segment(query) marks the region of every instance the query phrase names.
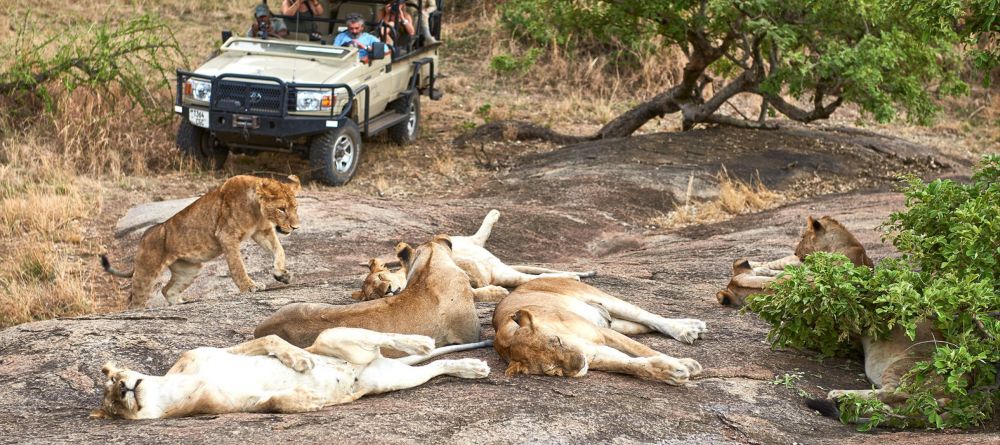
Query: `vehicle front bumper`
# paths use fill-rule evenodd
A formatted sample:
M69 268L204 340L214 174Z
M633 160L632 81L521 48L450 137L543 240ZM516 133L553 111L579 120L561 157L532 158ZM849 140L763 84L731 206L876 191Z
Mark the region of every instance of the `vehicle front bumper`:
M248 140L252 137L256 138L260 137L280 139L289 139L320 134L343 126L348 118L336 116L313 116L287 115L283 117L279 116L266 116L216 111L209 110L207 106L201 106L184 104L174 106L174 111L185 119L189 120L194 125L210 131L222 139L232 139L226 135ZM207 123L198 118L192 119L192 114L207 113Z

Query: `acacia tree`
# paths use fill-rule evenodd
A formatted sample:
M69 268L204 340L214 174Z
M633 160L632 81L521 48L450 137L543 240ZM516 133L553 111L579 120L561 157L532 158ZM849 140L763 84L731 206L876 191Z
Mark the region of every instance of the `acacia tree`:
M502 20L517 38L544 44L552 42L569 46L589 42L614 42L626 46L648 45L651 40L679 47L686 58L680 82L615 118L592 136L565 136L523 122L516 125L518 139L545 138L562 142L629 136L650 119L680 112L685 131L700 123L715 123L749 127L769 127L765 117L778 113L801 123L827 118L841 105L852 102L879 121L890 121L903 111L909 121L926 122L936 113L935 96L960 94L968 87L959 77L962 38L986 31L994 39L997 28L995 0L685 0L509 0L501 6ZM759 95L763 106L755 117L735 118L718 113L721 106L738 94ZM507 123L499 122L480 127L469 137L486 136L500 132ZM705 89L713 81L710 75L727 79L721 88Z

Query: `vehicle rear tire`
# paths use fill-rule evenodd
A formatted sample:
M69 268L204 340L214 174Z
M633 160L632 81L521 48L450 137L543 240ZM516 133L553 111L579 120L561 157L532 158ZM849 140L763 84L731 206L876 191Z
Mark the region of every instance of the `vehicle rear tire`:
M359 129L354 122L347 120L338 128L314 137L310 147L310 162L314 176L329 185L338 186L346 184L353 178L360 160L361 150L361 138Z
M176 144L181 152L197 161L204 169L211 170L216 170L221 169L224 165L229 153L228 148L223 145L216 143L211 136L210 132L202 128L193 125L186 119L181 122L177 135Z
M401 98L391 103L389 108L397 113L408 115L407 119L387 129L390 139L394 142L400 145L407 145L416 141L419 136L420 130L420 107L419 94L415 93L407 97Z

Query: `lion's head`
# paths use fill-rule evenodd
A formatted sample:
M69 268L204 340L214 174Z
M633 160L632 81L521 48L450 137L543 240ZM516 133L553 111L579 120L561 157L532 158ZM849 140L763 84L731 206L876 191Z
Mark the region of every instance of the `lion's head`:
M101 408L91 412L91 417L100 418L118 418L133 419L140 418L139 414L145 405L148 398L146 393L150 385L148 376L125 368L121 368L112 362L108 362L101 368L107 379L104 386L104 395Z
M564 340L556 332L547 332L544 323L535 323L535 315L527 309L521 309L511 315L511 319L519 326L510 337L509 354L509 365L505 372L509 376L517 374L530 374L556 376L581 377L587 373L588 367L586 356L579 348Z
M406 273L406 268L404 263L398 271L391 271L384 262L377 258L372 258L368 264L369 272L363 282L361 290L353 292L352 296L355 300L364 301L381 298L398 294L405 288L406 283L405 279ZM397 247L406 246L405 243L400 243Z
M817 220L809 215L806 229L794 252L799 259L803 259L810 254L817 251L842 253L846 256L857 266L865 265L870 267L874 266L871 260L866 254L864 248L858 240L839 222L828 216L824 216Z
M299 219L297 213L297 206L296 195L302 188L298 177L291 174L288 178L290 182L286 184L272 179L265 179L258 183L256 191L260 205L260 209L265 218L273 224L276 231L286 235L299 228Z

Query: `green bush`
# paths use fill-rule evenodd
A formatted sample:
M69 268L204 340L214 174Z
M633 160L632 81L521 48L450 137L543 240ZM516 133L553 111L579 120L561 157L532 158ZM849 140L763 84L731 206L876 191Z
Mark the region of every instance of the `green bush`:
M748 307L774 326L768 336L773 346L812 349L825 356L857 353L854 341L861 336L884 338L894 326L902 326L913 340L918 321L931 320L944 337L929 361L920 362L906 375L897 390L910 396L899 406L887 407L876 401L847 398L841 401L842 421L860 421L862 431L884 424L900 427L965 427L982 423L991 416L1000 391L996 386L1000 352L1000 276L997 259L1000 254L1000 156L987 156L969 184L939 179L926 184L910 177L903 188L907 209L892 214L884 226L888 237L901 254L901 258L883 260L873 270L852 265L842 254L818 253L808 256L802 266L787 268L782 278L772 286L773 295L750 297Z
M494 57L490 62L490 68L499 74L504 75L508 75L518 73L523 73L530 69L536 62L542 51L540 48L531 48L519 57L509 54L504 54Z

